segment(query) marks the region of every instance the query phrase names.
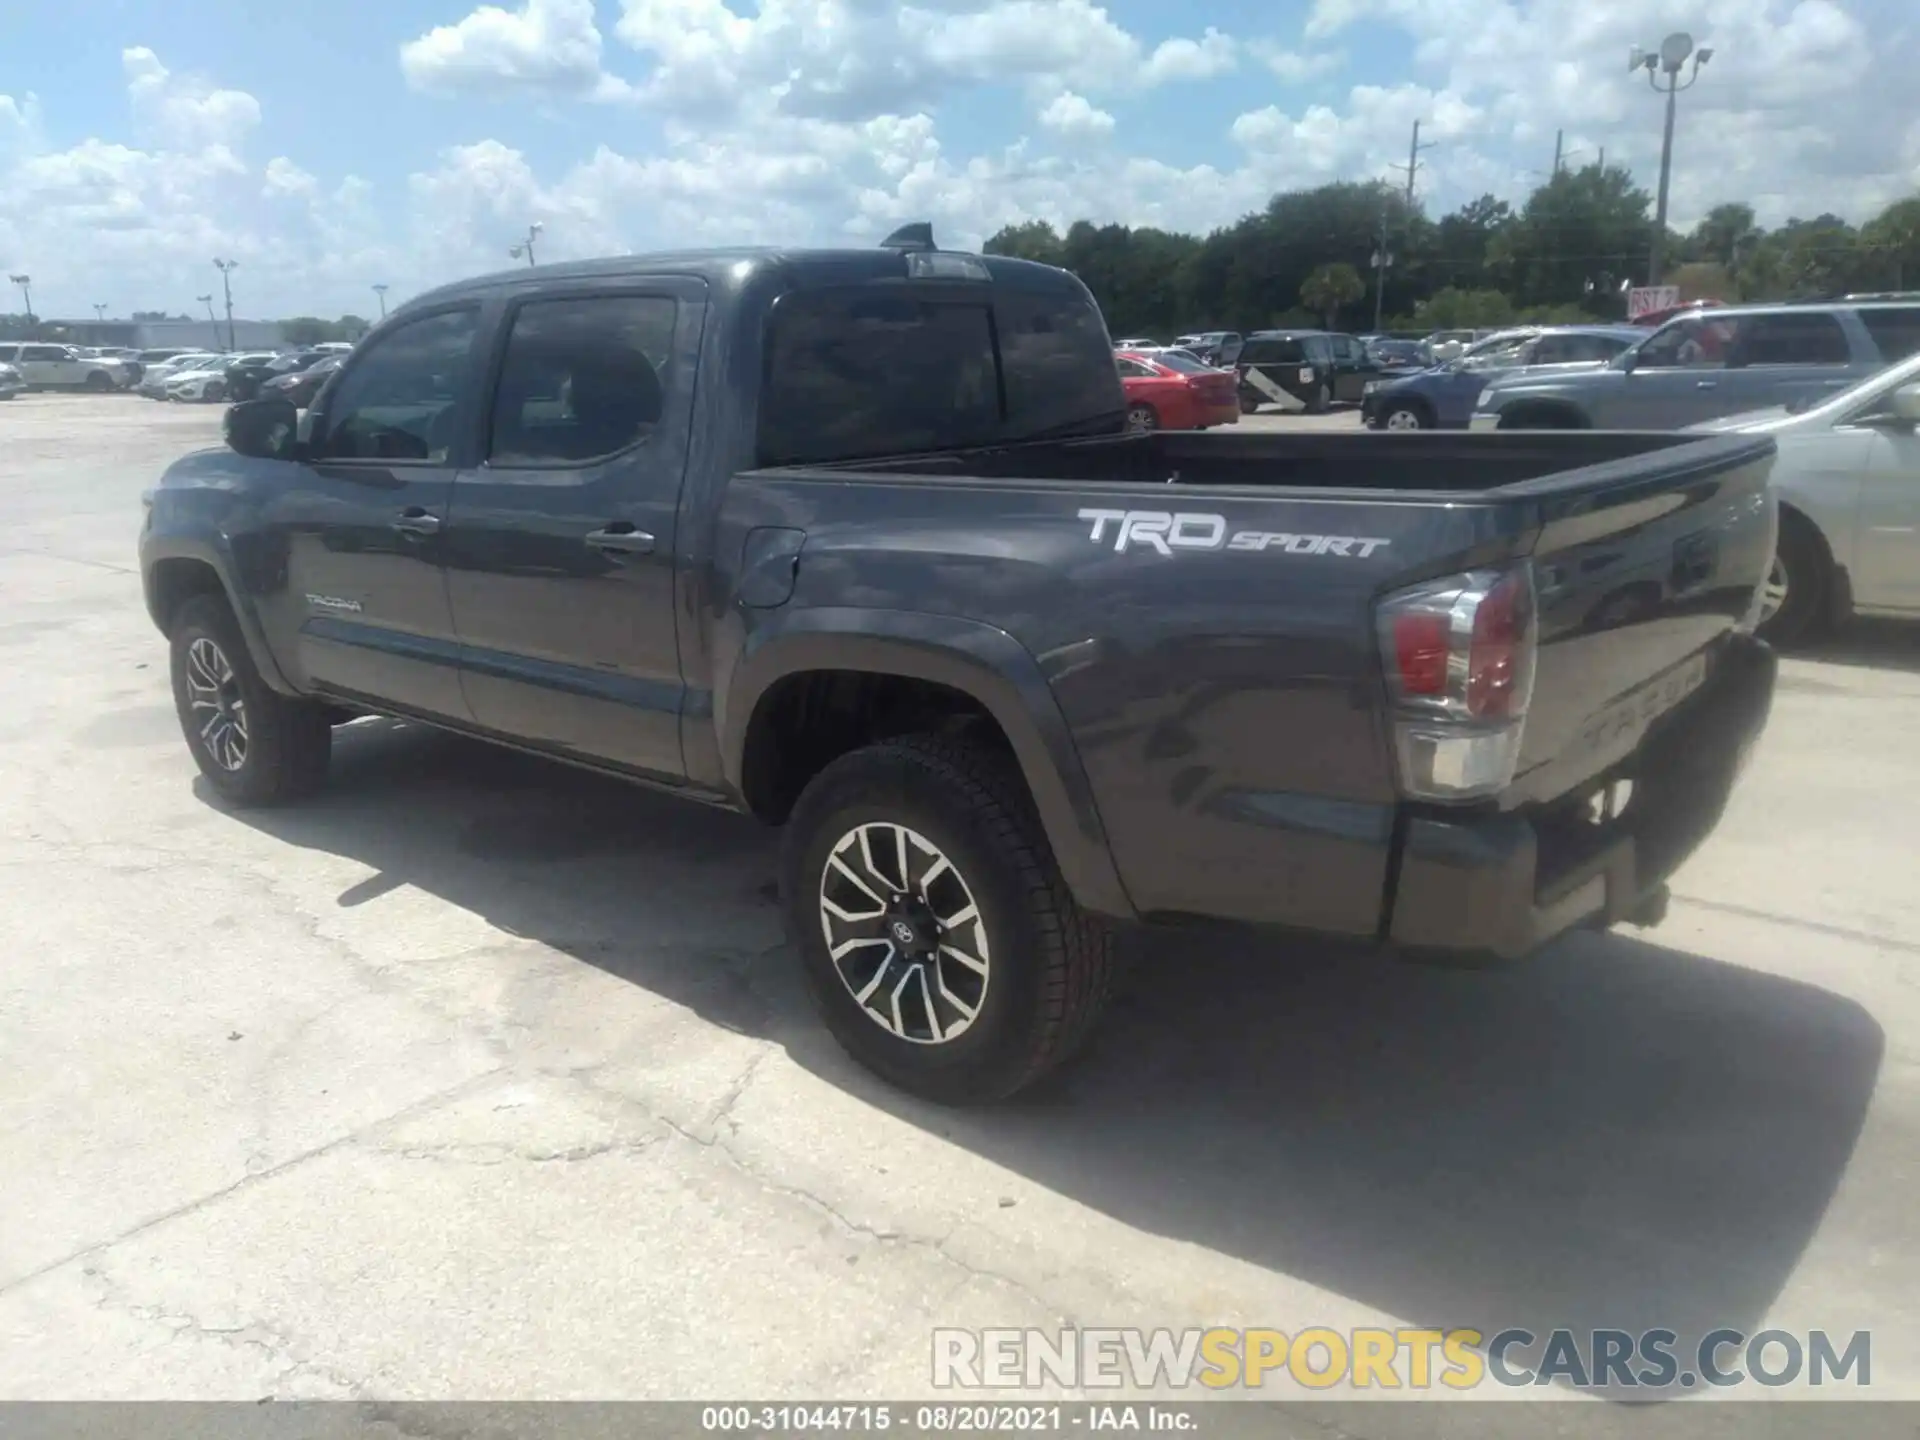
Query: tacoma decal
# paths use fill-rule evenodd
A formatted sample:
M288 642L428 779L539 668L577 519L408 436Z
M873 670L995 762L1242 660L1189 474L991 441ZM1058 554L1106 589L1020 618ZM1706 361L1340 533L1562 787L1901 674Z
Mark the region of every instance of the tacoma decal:
M1225 516L1209 513L1106 509L1080 509L1077 518L1091 524L1090 541L1101 544L1107 538L1109 525L1113 526L1113 549L1119 554L1140 546L1169 557L1177 550L1214 551L1225 549L1244 551L1276 550L1295 555L1329 555L1341 558L1365 559L1392 543L1385 538L1242 530L1230 534Z

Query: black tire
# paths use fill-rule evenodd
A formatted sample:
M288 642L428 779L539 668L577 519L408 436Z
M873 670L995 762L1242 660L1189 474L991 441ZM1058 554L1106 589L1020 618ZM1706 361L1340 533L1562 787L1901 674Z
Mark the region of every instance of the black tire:
M1432 420L1424 407L1412 402L1396 402L1384 410L1379 417L1378 426L1384 430L1420 430L1432 428ZM1395 417L1401 417L1402 423L1395 425Z
M854 1059L900 1089L943 1104L981 1104L1010 1097L1068 1059L1082 1044L1107 1004L1117 961L1118 937L1112 926L1079 910L1062 879L1021 776L999 750L957 736L918 735L884 742L842 756L819 772L801 796L786 826L781 858L781 893L810 993L828 1029ZM834 849L861 824L904 825L939 849L978 910L988 965L973 1017L964 1032L937 1044L901 1037L861 1003L829 952L821 890ZM911 970L890 947L876 969Z
M1258 414L1260 407L1260 401L1242 389L1240 393L1240 414L1245 415Z
M1147 433L1159 428L1159 418L1152 405L1144 403L1133 403L1127 409L1126 428L1129 433Z
M1781 512L1775 564L1781 573L1770 574L1768 584L1784 581L1787 590L1781 606L1757 628L1761 637L1776 645L1787 646L1816 637L1829 613L1832 578L1831 562L1811 524L1792 512Z
M94 393L105 393L110 392L116 388L115 383L110 375L102 371L94 371L89 373L86 379L84 388L88 391Z
M1332 390L1328 384L1323 381L1318 386L1308 404L1308 411L1314 415L1327 413L1331 406L1333 398Z
M202 393L202 398L208 402L217 403L225 398L226 391L223 381L211 381L205 387Z
M324 783L330 756L332 728L327 710L314 702L290 699L272 690L258 674L238 625L223 596L207 594L192 597L181 605L170 626L170 662L176 709L190 751L206 779L224 799L239 806L267 806L291 801L312 793ZM223 713L238 713L243 723L243 752L237 764L217 758L202 725L213 713L196 709L196 685L202 685L205 669L195 669L196 644L209 642L230 673L230 681L219 686Z

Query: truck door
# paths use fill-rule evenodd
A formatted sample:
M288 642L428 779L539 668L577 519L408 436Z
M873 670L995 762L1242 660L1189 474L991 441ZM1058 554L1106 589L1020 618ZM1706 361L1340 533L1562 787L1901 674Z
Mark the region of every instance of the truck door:
M1740 409L1800 404L1818 404L1877 368L1877 359L1855 365L1847 334L1834 314L1815 310L1753 315L1742 319L1738 341L1728 359L1729 381L1743 400ZM1861 350L1870 350L1863 333Z
M676 518L685 466L705 299L704 283L687 277L542 286L538 295L509 304L479 459L456 478L446 540L449 594L462 650L463 684L476 722L521 740L669 779L685 778L679 729L683 698L674 606Z
M428 313L385 332L352 359L314 417L310 454L299 463L304 472L273 500L267 528L282 550L286 581L274 606L262 607L271 645L317 688L434 716L467 719L441 559L445 518L459 447L469 441L478 395L473 361L481 306L471 303Z

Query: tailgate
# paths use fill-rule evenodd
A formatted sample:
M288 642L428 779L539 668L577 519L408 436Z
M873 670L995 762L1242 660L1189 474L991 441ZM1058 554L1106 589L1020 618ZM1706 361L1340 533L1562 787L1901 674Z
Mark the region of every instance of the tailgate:
M1542 524L1534 555L1540 646L1519 764L1509 805L1556 799L1603 774L1634 752L1654 721L1709 682L1722 640L1749 616L1774 551L1776 517L1768 486L1775 447L1763 437L1730 448L1685 446L1543 481Z

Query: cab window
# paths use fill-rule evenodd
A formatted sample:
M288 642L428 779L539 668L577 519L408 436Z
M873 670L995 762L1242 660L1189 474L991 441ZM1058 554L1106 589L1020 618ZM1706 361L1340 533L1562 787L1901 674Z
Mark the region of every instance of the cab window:
M478 308L463 308L414 319L382 335L331 388L325 426L315 454L323 459L445 464L456 432L458 404L464 395L478 321Z

